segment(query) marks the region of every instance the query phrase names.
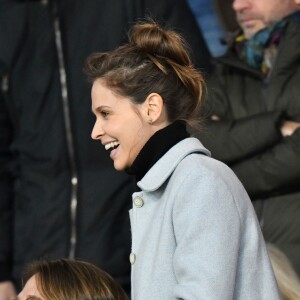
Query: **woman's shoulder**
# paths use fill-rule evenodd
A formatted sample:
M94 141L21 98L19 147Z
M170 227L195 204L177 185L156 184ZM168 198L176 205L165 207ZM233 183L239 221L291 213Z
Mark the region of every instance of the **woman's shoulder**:
M185 181L188 186L189 182L196 188L202 189L203 188L207 189L213 192L216 188L220 190L227 191L235 195L243 196L249 198L242 184L235 174L226 164L211 157L204 155L200 153L193 153L186 156L178 165L173 175L175 180L183 182Z
M245 189L240 181L231 169L223 163L210 157L198 153L194 153L185 157L176 168L170 179L170 184L180 202L182 197L187 194L190 195L190 202L194 203L195 207L202 206L206 203L209 207L213 207L217 208L224 205L227 207L228 213L238 213L239 216L249 213L250 209L252 211L250 199Z
M232 177L236 177L232 170L228 166L222 162L204 154L200 152L191 153L181 160L177 167L178 171L191 174L195 174L205 176L214 176L224 178Z

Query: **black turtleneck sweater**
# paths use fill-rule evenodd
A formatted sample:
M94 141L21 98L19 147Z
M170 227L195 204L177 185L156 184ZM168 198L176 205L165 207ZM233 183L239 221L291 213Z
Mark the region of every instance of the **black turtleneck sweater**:
M135 175L137 182L141 180L150 168L171 148L176 144L189 136L188 132L187 132L185 123L181 121L177 121L156 132L146 143L136 158L131 167L126 170L127 173L131 175Z

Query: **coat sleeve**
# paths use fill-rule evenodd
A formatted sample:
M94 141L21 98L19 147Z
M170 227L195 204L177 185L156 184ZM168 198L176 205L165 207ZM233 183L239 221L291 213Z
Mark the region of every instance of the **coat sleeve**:
M220 117L219 121L208 120L206 132L202 133L197 136L211 152L213 157L227 163L234 171L244 185L252 200L263 197L281 194L287 190L291 192L297 187L300 175L300 170L299 166L300 158L300 133L298 129L291 137L282 137L279 129L282 119L293 113L298 113L296 107L293 108L293 112L289 111L270 111L264 112L238 119L232 116L232 108L229 103L234 102L228 100L226 94L226 82L222 82L222 78L216 77L212 83L215 87L210 89L211 93L206 106L205 111L209 119L214 114ZM237 104L240 99L236 99Z
M194 176L192 171L179 188L174 206L173 219L174 232L176 240L176 248L173 261L175 275L178 283L174 291L175 299L190 300L188 299L232 300L240 292L245 293L246 297L240 296L241 299L263 299L260 293L265 293L264 288L260 289L259 284L268 286L268 281L274 284L270 265L267 259L260 231L253 212L249 214L251 203L240 183L236 186L228 184L217 175L209 174L204 177ZM244 202L245 209L241 212L240 208L236 205L236 201ZM252 243L244 244L248 237ZM226 178L231 177L227 171ZM243 251L245 247L252 250ZM248 229L249 235L245 235ZM223 171L218 169L218 173ZM248 224L245 230L246 223Z
M293 191L294 186L295 191L299 189L300 167L300 129L297 129L293 135L282 139L282 141L260 153L254 156L232 165L231 167L244 185L251 198L254 199L268 195L268 196L280 194L286 190Z
M280 122L282 113L280 112L265 112L249 117L242 118L237 120L230 119L219 115L221 121L216 121L208 120L206 124L206 128L204 132L195 135L212 153L213 157L228 164L232 164L257 154L272 146L276 145L282 138L278 127Z
M173 216L174 224L174 231L177 245L173 261L175 274L178 284L174 290L175 299L185 299L183 300L195 299L202 300L207 299L214 300L221 299L226 300L233 299L234 284L235 280L238 257L239 239L241 226L238 213L232 206L232 197L230 193L227 189L220 188L212 190L205 189L195 182L190 181L191 176L187 176L185 184L180 187L183 190L190 190L191 192L184 195L179 192ZM221 203L220 199L227 199ZM218 201L220 205L216 205Z
M273 111L257 113L256 115L242 117L238 119L234 117L232 113L231 102L228 98L226 91L226 84L221 73L216 72L216 75L211 77L208 87L208 95L201 113L200 119L205 121L204 128L201 132L191 132L195 137L199 138L204 145L211 151L213 157L228 164L232 164L257 154L267 148L271 147L276 144L282 139L279 128L284 114L280 111ZM213 115L220 117L218 121L210 120ZM236 99L237 103L240 100Z
M148 0L144 0L144 12L141 14L152 17L156 20L163 23L169 28L178 32L186 39L190 47L192 59L197 68L199 68L204 74L208 74L211 70L211 56L201 31L198 26L194 16L187 3L185 0L164 0L158 1Z

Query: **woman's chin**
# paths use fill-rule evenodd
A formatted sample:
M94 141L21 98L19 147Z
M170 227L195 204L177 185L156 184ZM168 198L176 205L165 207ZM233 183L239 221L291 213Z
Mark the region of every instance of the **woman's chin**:
M114 161L114 168L118 171L124 171L126 168L127 167L122 164L119 164L118 161Z

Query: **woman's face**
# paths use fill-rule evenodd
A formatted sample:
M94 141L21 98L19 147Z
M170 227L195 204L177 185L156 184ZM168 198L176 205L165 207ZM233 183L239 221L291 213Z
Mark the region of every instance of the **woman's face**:
M36 279L36 275L34 275L27 281L23 289L18 296L17 300L44 300L44 299L40 293L37 288Z
M112 90L107 87L103 79L97 79L93 85L91 94L92 98L92 110L96 117L96 121L91 135L94 140L99 140L105 149L110 152L110 156L114 163L115 170L123 170L130 167L144 145L154 133L154 126L148 125L149 118L145 104L137 105L133 104L129 99L115 94Z

